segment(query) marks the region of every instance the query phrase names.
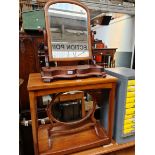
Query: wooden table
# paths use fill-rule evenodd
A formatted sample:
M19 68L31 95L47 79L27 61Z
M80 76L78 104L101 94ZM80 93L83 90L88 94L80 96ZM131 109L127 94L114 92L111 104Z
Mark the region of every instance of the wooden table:
M118 48L93 48L92 50L93 56L96 56L94 57L98 56L102 56L102 59L100 61L102 62L95 62L98 64L103 66L104 67L115 67L115 63L114 56L117 49ZM110 56L110 60L105 60L109 58Z
M122 150L136 146L135 145L135 141L133 141L121 144L117 144L113 139L112 142L108 145L98 147L87 150L86 150L79 152L71 154L72 155L100 155L107 154L109 155L109 153L113 153L112 154L117 151Z
M28 87L30 103L31 116L32 122L32 131L33 137L34 149L35 155L41 154L40 152L39 154L38 141L38 132L39 128L37 120L37 97L40 96L62 92L66 92L76 90L105 89L110 89L109 100L109 105L108 122L108 127L107 134L110 140L112 140L113 123L114 113L114 108L115 90L116 86L117 78L113 77L109 75L108 74L106 78L102 78L96 77L83 79L67 80L63 80L55 81L50 83L46 83L42 82L41 76L40 73L33 73L29 75ZM92 144L88 147L86 148L90 148L90 146L96 146L91 143ZM101 139L99 144L98 142L98 145L101 145ZM86 138L90 138L91 139L92 138L88 137ZM49 151L48 154L50 154Z

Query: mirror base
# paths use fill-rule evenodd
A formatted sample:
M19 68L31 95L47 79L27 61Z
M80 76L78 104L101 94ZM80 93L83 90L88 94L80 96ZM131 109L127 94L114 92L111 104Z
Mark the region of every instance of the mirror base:
M105 130L100 126L99 121L97 124L97 127L100 132L101 137L100 137L97 135L94 127L91 127L87 129L77 133L65 135L60 137L59 135L57 138L57 136L50 138L49 139L48 132L48 125L45 129L45 127L41 128L40 126L38 134L39 146L39 151L41 155L58 154L67 154L75 152L80 151L91 148L103 145L106 145L110 143L111 141L109 137L107 135ZM51 145L50 147L49 142L50 140Z
M45 82L50 82L54 80L63 79L76 79L80 78L97 77L104 77L102 78L106 77L106 73L102 71L104 68L100 66L94 65L80 65L76 66L70 66L54 67L42 67L42 73L41 71L42 80Z

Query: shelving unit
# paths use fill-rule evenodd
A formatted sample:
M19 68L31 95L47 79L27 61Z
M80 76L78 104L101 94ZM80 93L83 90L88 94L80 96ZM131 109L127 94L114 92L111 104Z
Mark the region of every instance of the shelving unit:
M135 137L135 70L128 68L122 67L119 67L115 68L106 68L105 71L109 74L118 78L118 81L116 89L115 112L115 121L114 125L113 136L116 142L120 144L126 143L129 142L134 141ZM101 120L102 124L106 124L104 119L105 117L103 114Z

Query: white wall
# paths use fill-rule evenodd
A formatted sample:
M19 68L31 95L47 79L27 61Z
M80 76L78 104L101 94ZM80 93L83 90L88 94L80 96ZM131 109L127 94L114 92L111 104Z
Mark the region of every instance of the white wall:
M135 33L134 32L134 17L132 17L128 15L125 15L123 16L110 21L109 25L105 26L101 26L99 25L94 28L96 31L95 40L96 38L101 40L110 48L118 48L117 52L121 51L125 52L126 51L132 51L133 46L134 42Z
M117 51L115 58L120 61L127 61L123 59L124 56L120 58L118 57L119 53L117 52L133 52L134 47L135 43L135 23L134 19L135 20L134 16L125 15L123 16L110 21L109 25L103 25L105 26L98 25L92 29L96 31L95 39L98 39L103 41L108 47L109 48L118 48ZM116 64L117 67L117 63L118 61L117 60ZM128 59L126 58L124 58L124 59ZM131 57L130 59L132 59ZM119 60L121 59L123 60ZM131 61L132 63L132 60Z

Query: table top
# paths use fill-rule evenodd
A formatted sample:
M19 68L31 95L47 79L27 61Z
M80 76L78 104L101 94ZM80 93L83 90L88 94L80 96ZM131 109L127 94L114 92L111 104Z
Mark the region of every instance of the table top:
M116 151L117 151L128 148L136 146L135 145L135 141L133 141L121 144L117 144L113 139L111 143L112 144L101 146L94 148L82 151L75 153L69 154L72 155L89 155L91 154L96 155L103 154L112 153L112 154Z
M116 50L118 48L92 48L92 50Z
M113 83L117 82L117 78L112 76L108 75L104 78L100 77L93 77L82 79L74 79L70 80L72 79L66 80L59 80L48 83L43 82L41 78L41 74L39 73L31 73L29 76L28 85L27 87L29 91L38 90L48 89L53 88L51 89L56 88L61 88L61 87L65 88L63 87L76 86L74 85L79 86L89 85L108 83Z

